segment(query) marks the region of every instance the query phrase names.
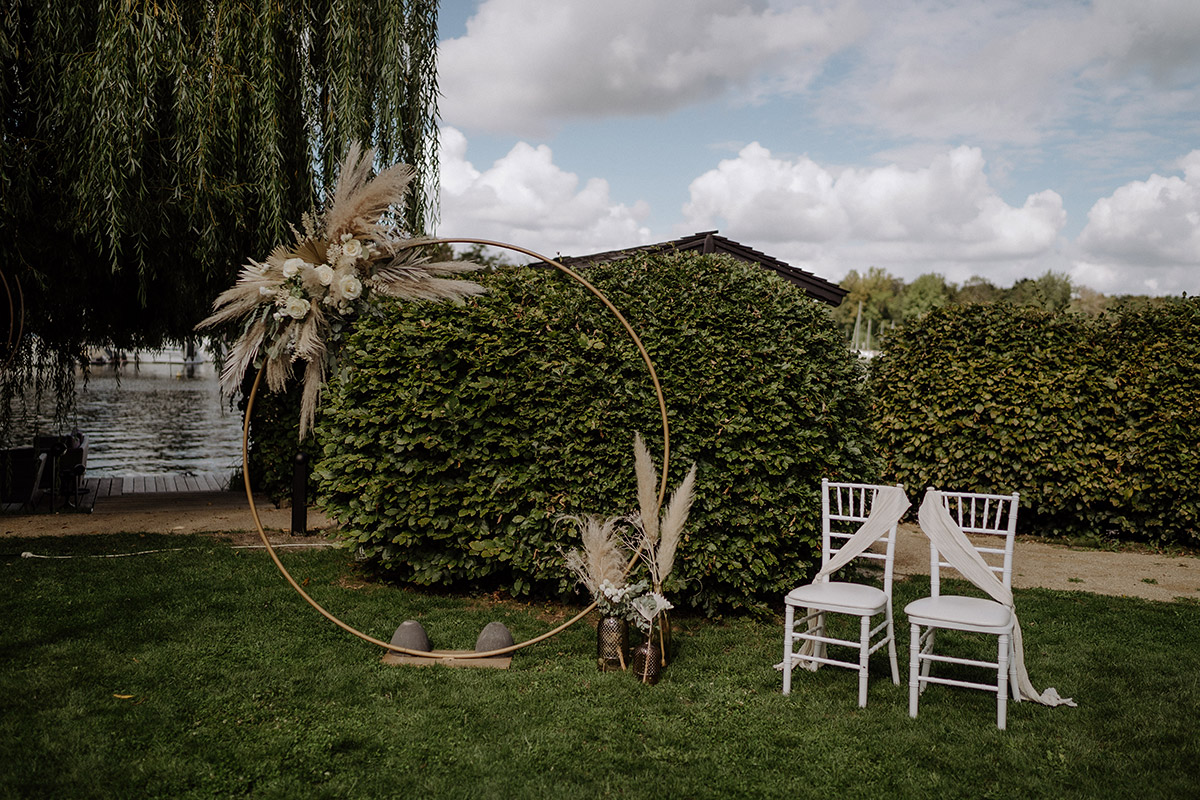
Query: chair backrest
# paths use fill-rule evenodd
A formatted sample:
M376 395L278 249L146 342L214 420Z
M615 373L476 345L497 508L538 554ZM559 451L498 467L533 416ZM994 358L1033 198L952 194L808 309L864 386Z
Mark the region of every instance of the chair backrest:
M828 563L869 517L875 497L879 490L887 487L869 484L832 482L822 479L822 566ZM884 568L884 590L890 596L893 573L895 547L897 536L897 526L893 525L877 542L874 547L869 548L857 557L877 562Z
M1008 495L962 492L942 492L942 504L967 536L974 548L1000 580L1006 589L1011 589L1013 551L1018 511L1019 496L1017 492ZM935 545L930 541L931 570L931 595L938 596L940 592L940 573L942 568L954 569L949 563L940 557Z

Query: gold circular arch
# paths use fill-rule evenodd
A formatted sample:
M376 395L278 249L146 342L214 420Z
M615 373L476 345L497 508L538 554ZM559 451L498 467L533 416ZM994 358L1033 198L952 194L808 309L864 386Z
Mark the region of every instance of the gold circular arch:
M482 652L415 651L385 642L360 631L329 612L307 593L284 566L264 530L252 493L248 460L248 442L250 422L255 399L265 370L264 366L259 370L248 397L243 424L242 449L244 486L250 509L258 534L277 569L296 592L321 615L347 632L367 642L400 654L429 658L448 659L474 659L501 656L537 643L556 635L582 619L596 606L595 601L568 621L539 636L504 648ZM665 498L669 461L669 425L665 397L652 360L640 338L624 316L604 294L581 275L555 260L519 246L490 240L473 238L437 238L412 241L401 249L438 244L476 244L516 251L546 263L579 283L602 302L617 319L635 345L646 366L653 385L660 410L663 436L662 475L658 493L660 506Z

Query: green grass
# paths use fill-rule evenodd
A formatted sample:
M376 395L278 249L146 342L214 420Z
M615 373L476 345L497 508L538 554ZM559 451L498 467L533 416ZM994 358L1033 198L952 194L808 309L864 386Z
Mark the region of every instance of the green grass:
M1200 646L1200 604L1156 603L1071 592L1018 591L1029 672L1038 689L1051 685L1080 702L1076 709L1010 703L1008 732L996 731L992 694L934 686L925 693L917 721L907 717L907 688L886 680L886 658L874 658L868 709L857 709L855 675L845 670L797 671L791 697L780 694L781 620L676 618L676 659L657 686L641 686L629 674L596 672L594 630L582 624L516 655L509 671L383 666L380 651L338 630L296 598L261 551L235 551L207 537L124 536L4 541L0 681L0 797L649 797L1186 797L1200 794ZM292 552L281 557L315 597L356 626L384 640L407 617L421 620L437 647L469 649L487 621L502 619L519 640L542 632L569 610L550 604L439 596L362 583L344 551ZM180 546L188 550L114 559L19 559L20 550L48 553L118 552ZM910 580L896 587L897 610L928 587ZM907 630L900 613L901 671L906 682ZM963 639L963 655L992 644Z

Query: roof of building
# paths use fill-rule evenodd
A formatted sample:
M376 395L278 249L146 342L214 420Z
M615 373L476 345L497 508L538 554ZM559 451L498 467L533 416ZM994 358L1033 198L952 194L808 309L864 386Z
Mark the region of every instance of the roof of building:
M839 305L846 294L847 290L814 274L767 255L759 251L721 236L715 230L697 233L670 241L581 256L561 257L557 259L562 264L572 267L620 261L640 252L657 252L673 250L679 252L696 252L704 254L725 254L742 261L760 265L775 272L783 278L804 290L808 296L833 306Z

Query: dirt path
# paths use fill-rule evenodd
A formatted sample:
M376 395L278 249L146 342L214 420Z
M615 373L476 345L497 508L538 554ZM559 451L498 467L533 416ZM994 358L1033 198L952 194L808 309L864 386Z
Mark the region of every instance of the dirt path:
M143 493L104 498L98 501L92 513L63 512L54 514L8 515L0 517L0 539L11 537L94 535L126 532L147 533L194 533L217 532L230 533L238 544L259 538L245 495L239 491L190 493ZM272 542L290 539L291 508L277 508L264 497L255 496L255 503L260 519ZM331 522L316 509L308 509L307 528L311 535L331 529Z
M1168 601L1184 598L1200 601L1200 557L1183 555L1172 556L1151 553L1102 551L1022 539L1015 543L1013 584L1016 589L1035 587ZM902 525L897 547L896 576L929 575L929 542L917 525Z
M222 532L231 534L238 544L259 540L245 496L238 491L178 494L136 494L100 500L92 514L60 513L0 516L0 539L12 537L85 535L125 532L170 533ZM1036 587L1169 601L1185 598L1200 602L1200 557L1089 550L1022 539L1016 543L1014 585L1018 588ZM897 549L896 571L898 576L928 574L929 557L927 540L916 525L904 525ZM277 509L264 498L255 498L260 518L274 543L291 540L291 509ZM311 508L308 514L309 533L322 533L332 528L329 519Z

